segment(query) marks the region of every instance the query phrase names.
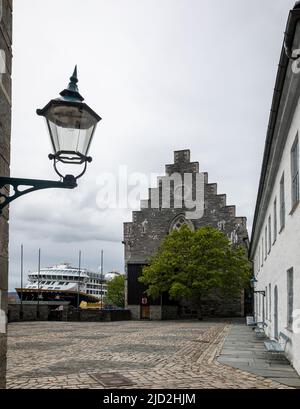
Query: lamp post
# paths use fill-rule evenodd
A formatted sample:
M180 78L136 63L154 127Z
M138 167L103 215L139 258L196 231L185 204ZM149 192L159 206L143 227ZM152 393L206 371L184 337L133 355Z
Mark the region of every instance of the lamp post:
M49 155L49 159L53 160L55 172L61 177L61 181L54 181L31 179L25 179L5 177L0 177L0 216L3 210L9 203L26 194L36 191L50 188L73 189L77 187L77 181L85 172L87 168L87 164L93 160L88 154L97 125L101 121L101 117L96 114L87 104L83 103L84 99L80 94L78 89L77 66L76 66L67 88L60 93L60 98L51 100L43 109L38 109L37 114L45 118L53 150L53 153ZM66 164L73 164L84 165L83 169L78 176L70 175L64 175L56 168L59 162ZM6 187L12 187L13 191L11 195Z

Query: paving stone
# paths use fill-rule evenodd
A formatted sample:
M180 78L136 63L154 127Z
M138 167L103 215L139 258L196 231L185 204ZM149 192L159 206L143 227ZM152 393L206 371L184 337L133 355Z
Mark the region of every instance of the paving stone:
M289 386L298 385L298 381L300 382L299 376L292 367L286 358L281 355L271 355L267 353L262 339L257 339L252 330L242 325L236 325L231 327L228 335L223 345L223 348L218 359L218 362L228 365L236 369L239 369L253 374L271 379Z
M279 378L275 378L271 380L273 380L277 382L279 382L287 385L294 388L300 389L300 380L298 379L293 379Z
M93 377L93 374L103 374L112 373L125 377L133 386L118 386L119 389L141 388L152 389L160 388L165 389L191 388L200 389L241 389L288 388L275 380L268 380L245 371L245 362L254 363L254 359L249 359L249 351L246 351L246 357L237 355L235 364L241 368L236 369L217 361L228 333L237 328L225 322L173 321L167 322L76 323L18 323L9 325L8 378L7 386L11 389L48 389L52 388L71 389L104 389ZM274 371L275 375L281 375L277 369L282 366L276 365ZM237 350L241 355L244 351L241 344ZM18 344L26 344L26 349L18 348ZM238 333L235 333L235 339L238 346ZM254 351L260 346L255 344ZM249 349L252 342L248 342ZM199 342L204 339L208 342ZM231 354L225 357L231 358Z

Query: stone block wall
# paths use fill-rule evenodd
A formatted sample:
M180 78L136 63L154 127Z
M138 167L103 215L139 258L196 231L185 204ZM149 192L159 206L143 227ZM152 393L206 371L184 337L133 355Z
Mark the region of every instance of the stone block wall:
M49 307L46 305L40 305L39 308L35 305L23 305L23 318L21 318L21 305L19 304L9 304L8 307L8 322L12 322L27 321L27 322L40 320L38 321L48 321L49 315Z
M10 172L10 152L11 130L11 83L12 61L12 0L0 0L0 176L9 176ZM5 379L6 377L6 358L7 342L6 335L7 329L6 325L8 278L8 212L7 208L1 217L0 215L0 321L0 388L4 389L6 385Z
M162 310L162 320L175 320L179 318L180 318L178 314L178 306L163 305Z
M131 312L131 316L133 320L139 320L140 318L141 313L141 309L140 305L128 305L127 307Z
M156 306L152 305L154 306L150 306L150 320L157 321L162 319L162 310L161 306Z
M87 322L108 322L130 320L131 318L130 310L82 310L78 311L72 307L64 306L63 311L55 311L52 305L40 305L38 309L37 304L23 304L23 319L21 316L21 307L20 303L10 303L8 307L8 322L20 322L43 321L67 321L76 322L80 321Z

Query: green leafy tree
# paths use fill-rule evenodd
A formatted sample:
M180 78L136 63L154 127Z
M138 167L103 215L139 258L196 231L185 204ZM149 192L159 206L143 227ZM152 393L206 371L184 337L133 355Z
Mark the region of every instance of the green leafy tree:
M105 299L105 303L107 304L111 304L117 307L124 308L125 304L125 277L126 276L122 275L116 277L107 283L107 294Z
M217 293L230 297L238 296L248 284L251 274L251 267L243 247L232 246L226 235L222 232L211 227L205 227L193 232L184 226L178 231L173 232L165 238L157 252L149 261L149 265L143 269L143 273L139 280L148 287L147 294L155 298L164 293L168 293L171 299L179 300L188 299L196 303L201 316L201 299Z

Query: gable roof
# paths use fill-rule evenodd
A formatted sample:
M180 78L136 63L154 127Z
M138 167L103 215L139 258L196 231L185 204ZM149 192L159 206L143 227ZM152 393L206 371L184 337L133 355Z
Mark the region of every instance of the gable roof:
M262 196L266 187L266 180L269 170L269 166L271 149L274 139L275 130L278 118L279 109L281 104L285 82L286 82L287 72L289 65L298 21L300 20L300 1L297 1L293 9L290 11L287 24L282 49L278 69L274 91L268 127L265 146L257 199L253 225L250 249L250 257L252 257L256 246L256 235L260 233L261 227L258 222L261 209Z

